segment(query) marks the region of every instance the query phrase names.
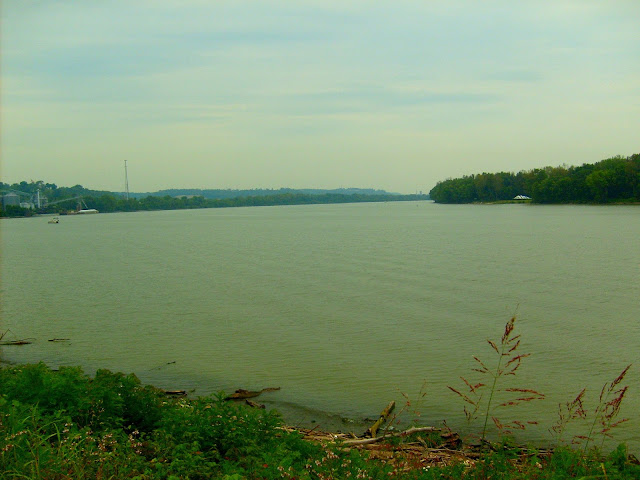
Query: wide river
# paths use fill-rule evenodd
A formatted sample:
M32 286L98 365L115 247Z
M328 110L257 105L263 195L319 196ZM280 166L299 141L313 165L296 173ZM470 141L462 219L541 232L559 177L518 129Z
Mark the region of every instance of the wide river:
M45 217L0 220L2 247L2 327L7 339L32 338L31 345L1 347L4 362L45 362L51 366L80 365L90 374L100 367L135 374L143 381L165 388L193 390L196 395L280 386L281 390L262 394L257 400L281 411L288 422L360 432L393 399L401 410L407 397L413 402L401 421L406 422L420 413L419 423L440 426L445 418L450 427L463 432L478 432L482 419L467 427L462 401L446 387L464 388L460 375L478 381L473 355L493 366L497 358L485 340L500 340L506 320L517 313L516 332L523 335L519 353L530 353L515 376L499 386L534 388L546 394L546 399L494 412L501 420L537 420L541 424L518 435L525 440L551 439L548 430L557 419L558 404L570 401L586 386L585 408L592 415L603 384L614 379L627 364L634 364L623 383L630 386L620 415L632 419L614 432L616 441L626 441L637 454L640 447L640 206L442 205L423 202L237 208L66 216L55 226ZM69 338L62 342L48 342L54 338ZM583 424L575 432L587 434Z

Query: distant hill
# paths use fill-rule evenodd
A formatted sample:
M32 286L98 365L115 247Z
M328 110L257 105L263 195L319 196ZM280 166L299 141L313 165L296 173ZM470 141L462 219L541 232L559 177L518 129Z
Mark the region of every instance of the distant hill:
M137 198L145 198L149 196L169 196L173 197L186 196L201 196L207 199L224 199L254 196L268 196L284 194L295 194L318 195L332 194L351 195L355 194L362 195L398 195L398 194L376 189L346 188L330 189L301 189L282 188L278 189L250 189L246 190L230 189L167 189L154 192L130 192L130 197ZM124 195L123 191L116 194Z

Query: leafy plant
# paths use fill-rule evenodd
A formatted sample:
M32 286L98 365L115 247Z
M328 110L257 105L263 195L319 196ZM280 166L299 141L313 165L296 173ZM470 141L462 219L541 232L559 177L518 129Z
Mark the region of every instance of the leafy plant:
M149 386L143 386L134 374L125 375L100 369L92 380L78 367L62 367L57 371L52 371L44 363L0 369L0 389L9 399L37 406L45 415L61 411L81 427L88 426L95 430L124 426L132 430L151 431L160 418L160 407L164 396L159 389Z

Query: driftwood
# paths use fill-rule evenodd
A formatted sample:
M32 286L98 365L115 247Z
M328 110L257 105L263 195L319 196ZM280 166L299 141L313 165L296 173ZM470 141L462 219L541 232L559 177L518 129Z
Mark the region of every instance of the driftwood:
M232 394L226 397L225 396L225 400L239 400L251 398L259 396L262 392L275 391L280 390L280 387L268 387L270 388L265 388L259 391L251 391L243 389L238 389Z
M24 345L31 344L34 342L24 339L26 340L18 340L1 342L0 345L6 346L9 345Z
M376 434L379 428L387 419L395 407L395 401L391 401L387 406L381 413L377 421L366 431L364 435L372 438L376 437Z
M331 433L317 430L317 427L308 429L285 426L278 428L287 432L296 432L302 435L305 441L323 444L329 443L334 444L343 451L347 452L353 449L360 450L367 450L371 459L376 459L398 468L398 472L407 472L413 469L426 469L437 466L446 466L456 464L462 464L466 467L472 466L486 454L486 445L463 445L458 435L447 428L423 427L414 427L404 431L373 438L355 438L353 434L339 433ZM387 444L379 444L375 443L389 438L406 436L422 432L440 432L440 436L444 443L434 447L429 447L426 442L417 435L417 442L394 442ZM511 450L517 456L511 461L517 464L532 456L545 457L552 454L554 450L540 449L530 450L525 447L516 448ZM640 464L635 456L629 454L628 461L634 464Z
M432 432L441 431L441 428L431 427L413 427L409 429L404 431L391 434L387 434L382 436L369 438L357 439L347 439L342 442L345 445L364 445L378 442L389 438L407 436L415 433L426 432Z
M164 392L166 395L174 397L182 396L186 396L187 394L188 393L184 390L169 390Z
M256 402L254 402L248 399L246 399L245 402L248 406L252 407L253 408L264 409L267 407L263 404L260 404Z

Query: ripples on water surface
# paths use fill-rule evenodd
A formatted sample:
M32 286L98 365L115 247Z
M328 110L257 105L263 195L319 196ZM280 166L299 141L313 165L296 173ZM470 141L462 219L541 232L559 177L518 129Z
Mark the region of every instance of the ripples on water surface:
M415 397L426 379L428 393L421 410L423 423L439 424L446 417L450 426L463 427L462 404L445 386L461 384L458 375L469 375L473 354L491 358L486 338L500 338L504 324L516 309L525 351L530 352L517 379L519 386L535 387L547 394L547 399L511 416L542 419L541 435L553 423L558 402L568 402L586 385L594 403L603 383L614 378L629 362L637 364L628 377L632 388L624 412L635 420L619 434L638 450L640 342L640 208L632 206L439 205L413 202L401 203L268 207L127 213L62 217L59 225L49 225L46 218L2 220L2 326L16 336L36 338L31 346L4 348L4 359L21 363L43 360L51 365L82 365L89 373L100 367L135 373L143 380L168 388L195 389L195 394L279 386L283 389L260 398L295 419L329 421L321 412L358 420L376 416L392 398L402 403L401 391ZM72 339L67 343L46 342L53 337Z

